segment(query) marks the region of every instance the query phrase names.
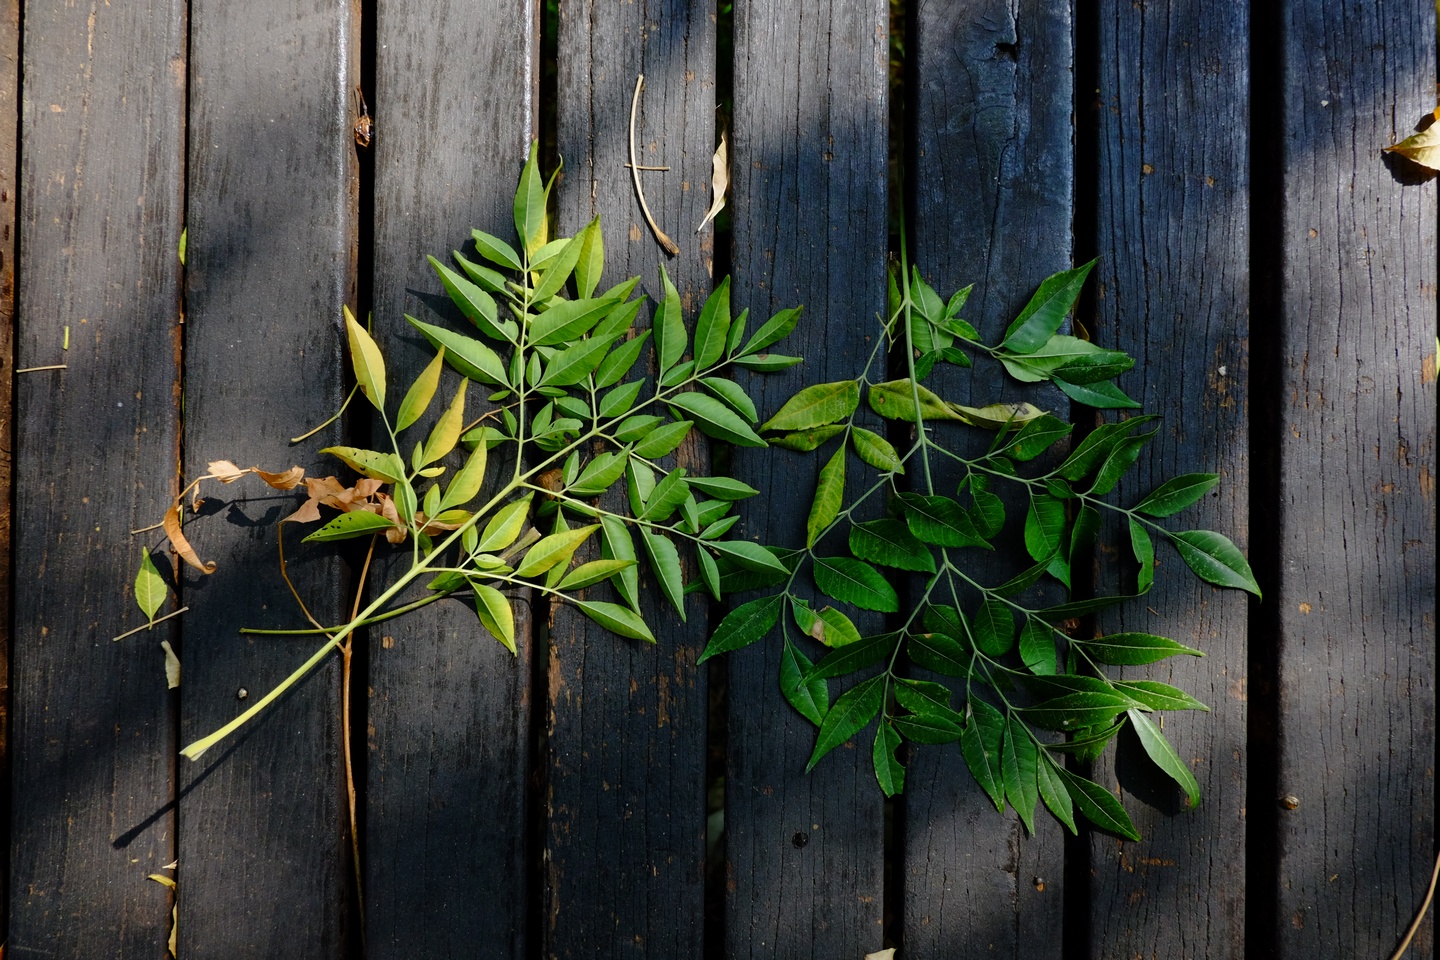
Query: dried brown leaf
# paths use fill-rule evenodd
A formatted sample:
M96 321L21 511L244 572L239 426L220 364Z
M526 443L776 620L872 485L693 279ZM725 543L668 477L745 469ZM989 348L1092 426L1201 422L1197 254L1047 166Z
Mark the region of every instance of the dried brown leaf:
M248 472L229 460L216 460L207 464L207 472L216 479L228 484L241 478Z
M266 483L275 489L286 491L298 486L304 479L304 469L297 465L279 473L273 473L259 469L257 466L253 471Z
M1430 170L1440 170L1440 105L1431 116L1436 120L1423 130L1391 146L1385 147L1384 151L1398 154Z
M726 203L725 195L728 188L728 147L725 132L722 130L719 144L712 158L712 189L713 199L712 204L696 232L698 233L722 211Z
M211 574L218 568L214 561L202 562L194 549L181 531L182 509L179 504L172 504L165 514L162 526L176 553L188 564L202 573Z

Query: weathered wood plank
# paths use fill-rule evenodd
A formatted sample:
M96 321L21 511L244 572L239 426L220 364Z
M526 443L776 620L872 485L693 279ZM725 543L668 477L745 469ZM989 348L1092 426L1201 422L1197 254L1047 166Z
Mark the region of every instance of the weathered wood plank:
M22 587L15 606L14 810L11 841L11 913L6 947L14 955L161 957L169 928L171 895L145 877L174 859L172 697L166 692L159 639L174 636L167 628L115 645L110 638L142 620L131 591L142 542L157 548L158 537L131 538L128 531L155 521L173 496L180 274L176 253L183 208L185 4L161 2L123 5L52 5L25 10L22 167L19 218L25 241L19 265L18 362L23 367L65 363L68 369L20 374L16 380L16 465L15 578ZM0 206L12 211L13 173L0 176ZM6 269L14 239L5 229Z
M268 18L233 4L201 0L191 5L191 116L185 350L184 464L187 479L199 476L209 460L222 458L275 470L297 461L311 474L335 472L314 445L291 449L287 439L334 413L343 396L341 304L353 302L357 187L350 114L359 12L344 0L309 0ZM342 787L337 658L331 658L249 726L195 763L182 760L180 956L255 955L316 958L339 956L344 946L349 868ZM184 575L186 650L180 734L186 743L207 734L241 710L240 689L258 697L300 665L317 645L314 638L238 637L239 626L276 628L308 625L279 575L275 543L296 498L256 485L207 489L210 515L188 525L200 556L219 564L213 576ZM300 532L288 530L290 572L313 616L334 623L342 609L342 568L331 550L299 547Z
M1269 601L1279 609L1280 793L1294 799L1279 812L1278 945L1280 957L1388 955L1407 927L1429 883L1435 833L1435 460L1436 184L1380 159L1378 148L1401 138L1434 106L1435 24L1429 5L1309 2L1288 6L1284 24L1283 338L1280 447L1280 581ZM1433 955L1430 921L1409 955Z
M533 854L526 817L530 727L531 623L528 598L515 607L520 656L514 658L479 626L473 611L457 602L440 602L370 632L369 768L365 819L367 944L371 957L471 956L483 943L485 956L526 957L531 925L527 857ZM397 390L407 386L434 354L404 320L404 313L462 330L470 327L447 302L426 255L449 261L448 251L467 245L472 226L510 238L515 181L533 135L537 5L530 0L430 4L419 16L412 4L378 3L375 110L374 324ZM479 410L485 394L471 386L469 410ZM454 391L454 374L447 374L441 392L447 398Z
M783 351L807 356L804 367L747 381L759 410L773 412L803 382L824 382L857 377L872 347L875 317L884 311L886 237L887 5L881 2L735 4L733 177L735 305L752 311L752 330L778 310L804 304L806 313ZM869 762L867 733L805 775L816 732L776 691L782 647L774 637L729 656L729 718L725 824L727 866L726 955L732 957L860 957L883 944L883 800ZM818 466L816 459L741 450L735 457L735 475L767 493L745 502L745 536L776 545L801 544Z
M1132 504L1169 477L1196 472L1220 473L1222 486L1163 526L1223 531L1246 550L1248 501L1249 178L1248 173L1248 4L1115 3L1099 10L1099 177L1095 341L1129 351L1138 364L1118 382L1146 411L1164 416L1159 434L1111 497L1113 503ZM1183 793L1152 765L1128 731L1094 768L1096 781L1119 793L1144 840L1135 844L1092 833L1091 950L1096 957L1123 957L1154 951L1175 956L1241 957L1245 954L1247 601L1245 594L1202 585L1157 535L1156 548L1162 567L1145 601L1126 604L1097 618L1102 632L1138 631L1168 636L1206 652L1206 659L1184 657L1116 673L1174 684L1208 704L1212 711L1165 714L1164 733L1191 767L1201 787L1201 806L1187 812ZM1133 576L1120 576L1118 560L1131 556L1128 531L1116 523L1103 533L1098 588L1106 592L1133 592Z
M646 575L641 610L660 642L654 646L609 635L568 605L552 612L547 802L550 811L545 916L547 957L698 957L703 953L707 669L695 665L709 630L704 596L691 596L684 624ZM657 270L662 262L681 293L690 322L709 291L713 228L694 234L708 204L715 121L715 25L713 8L687 0L652 0L627 6L594 0L561 6L558 50L557 149L565 164L558 209L562 231L569 236L599 213L608 247L605 286L636 275L654 303L664 296ZM660 226L682 247L678 257L665 257L642 218L628 168L630 106L637 72L646 77L635 134L641 164L671 167L642 174L647 201ZM673 464L708 473L708 453L698 433L672 458ZM688 550L679 544L689 580L697 577ZM636 329L646 326L647 307Z
M968 282L977 284L964 314L990 339L996 339L1046 276L1071 265L1072 174L1072 48L1069 4L1045 0L958 3L921 1L907 49L917 58L914 125L915 153L908 171L914 193L912 260L945 297ZM913 958L942 958L977 952L1016 957L1058 957L1060 949L1063 882L1063 829L1040 811L1035 836L1027 836L1014 811L998 814L966 768L957 745L914 749L904 802L904 953ZM1066 415L1068 405L1057 391L1023 392L991 364L968 370L936 373L930 382L948 399L980 405L1023 396ZM1009 552L986 556L987 580L997 583L1030 564L1016 533L1024 500L1010 504ZM960 477L937 474L936 493L952 493Z
M15 278L20 66L20 1L11 0L0 14L0 370L14 370L15 326ZM10 762L9 721L11 701L10 658L12 619L12 558L9 550L0 552L0 642L0 731L0 801L0 823L10 823ZM0 505L0 543L13 544L11 499L13 475L12 438L8 432L0 436ZM0 927L7 928L9 878L8 869L0 872ZM14 411L13 379L0 384L0 409ZM8 849L8 834L2 847Z

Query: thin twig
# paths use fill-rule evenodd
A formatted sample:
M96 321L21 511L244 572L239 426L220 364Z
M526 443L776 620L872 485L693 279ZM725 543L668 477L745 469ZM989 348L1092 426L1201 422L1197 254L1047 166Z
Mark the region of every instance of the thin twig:
M121 640L133 635L152 628L157 624L169 619L176 617L188 611L189 607L186 606L155 619L146 624L121 634L112 638L112 642Z
M67 369L67 364L55 364L53 365L36 366L16 369L14 372L17 374L53 370L58 370Z
M366 954L364 939L365 935L364 908L361 863L358 836L357 806L351 747L351 660L354 635L353 630L339 648L342 656L342 730L353 865L355 874L357 905L362 942L361 947L362 957ZM356 584L355 596L350 615L351 622L358 620L368 570L374 555L377 537L372 535L363 566Z
M1406 952L1425 916L1433 900L1437 884L1440 879L1440 853L1437 853L1435 865L1426 895L1418 912L1395 953L1391 956L1390 960L1398 960Z
M645 171L668 172L671 168L667 166L637 165L632 163L628 163L624 166L636 170Z
M658 226L648 207L641 183L635 143L635 133L638 105L644 78L641 73L637 78L633 95L629 130L630 166L637 197L648 224L663 249L672 256L679 254L679 248Z

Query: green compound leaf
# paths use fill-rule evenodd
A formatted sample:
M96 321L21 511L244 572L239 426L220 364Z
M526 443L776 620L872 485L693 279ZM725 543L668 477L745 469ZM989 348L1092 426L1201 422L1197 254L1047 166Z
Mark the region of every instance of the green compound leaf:
M522 238L527 254L534 255L547 241L546 205L546 192L538 167L538 141L532 141L530 152L521 174L513 206L517 234Z
M829 707L828 686L824 678L808 678L812 665L804 653L787 639L784 646L780 672L780 684L782 693L793 707L816 727L820 726Z
M848 740L863 729L878 713L883 703L886 677L882 674L859 683L840 697L826 714L818 732L816 745L806 767L806 773L810 772L825 755Z
M557 565L568 563L574 553L583 542L601 526L596 524L549 535L536 542L528 551L515 572L517 576L527 578L539 576Z
M438 386L441 371L444 365L444 357L445 349L441 347L434 358L414 381L402 401L396 419L396 433L403 431L417 421L426 411Z
M711 657L745 647L761 639L776 625L782 612L784 600L783 593L743 603L724 617L697 662L702 663Z
M166 600L168 593L168 587L151 558L148 549L142 547L142 560L134 584L135 599L141 611L149 621L153 622L155 615Z
M499 590L484 584L471 582L476 599L476 612L484 628L513 654L517 653L514 624L513 611L508 599Z
M339 515L320 528L304 538L304 542L330 542L367 536L385 532L395 525L383 516L365 510L356 510Z
M616 306L616 300L606 297L592 299L560 302L531 319L528 339L531 344L537 346L559 346L570 342L586 334Z
M697 319L695 334L695 360L699 369L707 369L724 355L731 324L730 305L730 278L728 274L706 300Z
M353 368L357 383L362 392L377 410L383 411L385 402L386 378L383 358L377 345L370 335L357 321L349 307L345 306L343 311Z
M626 607L609 602L580 600L566 597L567 601L573 604L592 620L613 633L625 637L654 643L655 639L645 622L638 614Z
M878 727L872 751L872 760L878 783L886 797L892 797L902 792L904 788L905 769L898 760L897 750L901 742L901 736L890 725L882 722Z
M845 451L842 447L833 454L819 473L815 496L807 520L807 529L806 547L813 547L820 536L836 519L842 506L845 481Z
M814 385L804 388L791 397L771 419L761 426L761 430L794 431L805 430L839 421L848 417L858 409L860 394L859 384L852 380Z
M1200 795L1199 786L1192 772L1154 722L1143 711L1131 710L1127 715L1145 751L1153 762L1186 792L1189 807L1193 808L1199 803Z
M862 561L843 557L815 558L814 575L816 585L827 595L837 600L850 603L861 608L878 612L898 612L899 600L896 591L875 568Z
M1054 336L1075 304L1085 281L1097 261L1093 261L1073 269L1057 273L1046 279L1007 330L1001 348L1019 354L1032 354Z
M1127 814L1115 796L1095 783L1057 766L1053 769L1059 774L1071 799L1085 817L1102 829L1137 842L1141 837Z
M1242 589L1261 598L1261 591L1243 554L1227 537L1213 531L1195 530L1169 534L1171 540L1190 569L1202 579L1217 586Z
M642 542L651 567L666 597L677 611L682 622L687 620L684 602L684 583L682 570L677 549L668 538L652 532L649 528L640 527Z
M913 572L934 573L936 569L933 555L925 545L913 535L904 523L890 518L852 525L849 537L849 548L856 557L884 566Z
M767 445L739 415L723 402L703 393L689 392L668 397L666 402L684 411L694 420L701 431L712 437L741 446L762 447Z
M856 453L863 462L877 469L889 472L904 473L904 467L896 450L887 440L875 433L864 428L854 427L851 432L851 441Z
M961 737L962 755L977 782L989 797L999 812L1004 810L1004 781L1001 763L1006 722L1004 716L995 708L980 698L972 696L968 704L969 717Z
M1101 663L1116 665L1141 665L1154 663L1179 654L1205 656L1201 651L1185 646L1169 638L1142 633L1120 633L1085 641L1073 640L1074 644L1083 649L1093 659Z
M660 270L664 297L652 323L658 353L659 371L662 375L681 360L687 348L687 334L683 322L680 295L668 276L662 263Z
M1034 834L1034 811L1039 798L1036 771L1038 763L1037 748L1025 725L1018 716L1011 714L1006 725L1002 749L1002 772L1006 797L1017 812L1029 833Z

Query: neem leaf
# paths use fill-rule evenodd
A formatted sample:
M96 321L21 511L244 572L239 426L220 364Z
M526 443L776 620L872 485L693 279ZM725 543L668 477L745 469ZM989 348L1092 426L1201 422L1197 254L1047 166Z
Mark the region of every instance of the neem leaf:
M769 632L778 621L783 607L783 593L750 601L734 609L723 618L697 662L702 663L713 656L742 648L759 640Z
M790 704L809 721L818 727L822 722L829 707L828 686L824 679L808 676L812 665L804 653L787 639L784 646L780 672L780 684L782 693Z
M483 484L488 455L488 447L482 443L477 445L463 467L450 482L440 503L438 512L442 512L450 508L468 503L478 494Z
M507 504L495 513L484 529L477 547L478 553L493 553L507 548L518 539L528 516L532 497L528 494L520 499Z
M614 575L612 582L623 600L632 607L638 606L639 593L637 557L633 540L625 523L618 516L603 514L600 519L603 532L601 558L627 561L631 564Z
M1024 424L1047 416L1046 411L1026 402L990 404L984 407L975 407L954 403L947 404L957 418L970 425L987 429L1001 429L1008 426Z
M457 444L464 425L464 401L469 379L462 379L451 404L437 421L425 443L421 462L422 466L438 461L449 453Z
M1036 675L1049 676L1057 673L1057 660L1053 626L1042 620L1027 618L1020 632L1019 649L1022 661Z
M134 583L135 598L139 607L148 620L153 621L156 613L166 600L168 589L166 583L151 559L148 550L142 546L142 561Z
M1153 762L1185 790L1190 808L1198 805L1200 797L1199 786L1192 772L1154 722L1141 710L1130 710L1127 714L1144 750Z
M1078 299L1083 283L1097 262L1093 260L1077 268L1054 274L1042 282L1038 290L1007 329L1001 348L1020 354L1029 354L1038 349L1056 333Z
M569 278L580 258L582 243L578 237L565 241L555 241L563 244L556 256L546 264L540 283L531 294L532 302L543 302L559 292Z
M1139 565L1137 577L1137 593L1142 594L1147 592L1153 584L1155 568L1153 546L1150 536L1143 526L1132 517L1128 524L1133 553Z
M602 274L604 258L604 247L598 214L576 236L580 249L574 271L577 292L581 298L588 298L592 296Z
M824 425L807 430L790 433L768 440L769 445L799 452L809 452L815 450L829 440L847 429L842 425Z
M654 643L655 639L648 627L639 615L626 607L608 602L579 600L567 597L568 602L572 603L591 619L603 627L621 636Z
M338 515L321 528L304 537L304 542L328 542L356 538L385 532L394 527L394 523L385 517L367 510L355 510Z
M844 557L815 558L814 575L816 585L827 595L843 602L851 603L864 609L880 612L898 612L899 600L895 590L877 570L862 561Z
M562 590L582 589L600 582L628 568L635 566L635 560L602 559L585 563L570 571L557 585L557 589Z
M358 323L347 305L343 309L353 368L357 383L364 394L377 409L383 411L385 399L386 379L383 358L378 347L367 331Z
M1062 767L1056 766L1053 771L1059 774L1071 799L1085 817L1103 829L1130 840L1139 841L1141 837L1121 804L1111 793L1095 783L1070 772Z
M730 277L727 275L705 301L696 323L694 355L698 369L707 369L724 355L731 321L730 308Z
M676 609L682 622L686 622L686 613L684 603L684 580L677 549L669 539L659 534L653 533L648 527L640 527L641 539L652 569L666 597Z
M432 325L424 323L406 314L406 320L423 334L433 347L445 349L445 361L462 375L478 382L498 386L509 386L505 366L496 352L478 340Z
M756 372L767 373L779 371L803 362L803 357L774 354L759 354L752 356L738 357L733 361L735 365Z
M1095 692L1070 693L1048 699L1034 706L1025 708L1021 711L1028 721L1041 728L1068 732L1111 722L1118 715L1135 706L1137 701L1121 692Z
M429 261L438 274L447 293L465 316L484 334L494 339L514 342L513 326L508 330L503 329L498 321L496 305L492 297L478 286L449 268L432 255Z
M767 445L739 415L722 402L706 394L694 392L688 392L669 397L666 402L682 410L692 418L701 431L712 437L742 446L763 447Z
M749 422L754 424L758 419L758 413L753 402L741 386L732 380L715 377L706 377L698 380L702 386L724 401Z
M659 371L662 375L681 360L687 346L687 336L683 321L680 295L661 264L660 271L664 296L652 322L658 354Z
M801 314L801 306L789 309L782 310L773 316L757 330L739 353L739 357L744 358L754 355L783 339L793 331Z
M616 337L592 336L557 352L546 365L538 386L547 387L560 387L571 386L581 383L601 362Z
M898 633L886 633L868 637L833 650L811 669L808 676L828 678L839 677L876 664L893 655L899 638Z
M471 583L476 599L476 612L483 626L514 655L517 651L515 637L513 611L509 601L499 590L481 583Z
M807 520L807 532L806 547L813 547L820 535L834 522L842 505L845 480L845 451L842 447L833 454L819 473L815 496Z
M1129 397L1114 384L1108 381L1085 384L1075 384L1058 378L1053 382L1071 399L1097 409L1138 409L1142 405Z
M1073 813L1073 803L1055 764L1046 750L1040 750L1036 772L1036 779L1040 797L1052 814L1074 834L1078 834Z
M1260 597L1261 593L1247 560L1237 547L1226 537L1213 531L1195 530L1168 534L1170 538L1186 563L1198 577L1216 586L1241 589Z
M1135 511L1155 517L1168 517L1199 500L1220 481L1218 474L1187 474L1167 481L1153 491L1133 507Z
M444 365L445 348L441 345L436 355L411 385L400 405L396 420L396 433L403 431L423 416L438 386L441 370Z
M531 319L528 337L530 343L536 346L558 346L572 341L588 332L614 308L616 302L610 298L603 297L593 299L560 301Z
M903 509L905 521L911 533L925 543L943 547L989 546L986 540L981 537L969 515L958 503L946 497L906 493L898 496Z
M1028 832L1034 833L1034 810L1039 798L1036 777L1036 768L1038 764L1037 749L1025 725L1018 716L1011 714L1007 722L1002 747L1002 772L1006 797L1019 815Z
M568 563L576 550L594 531L600 529L598 524L552 534L543 538L530 547L521 563L515 571L517 576L529 578L538 576L559 564Z
M532 141L528 157L521 174L513 206L515 224L518 235L522 238L526 252L533 255L545 244L547 237L546 206L546 191L538 167L538 141Z
M1114 681L1114 686L1119 693L1127 696L1153 710L1198 710L1209 713L1209 708L1200 701L1180 689L1157 681L1143 680Z
M633 449L635 455L649 459L658 459L667 455L679 447L688 435L694 424L688 420L682 420L657 427L635 445Z
M967 653L958 639L941 632L910 635L906 650L917 665L947 676L958 677L968 677L973 657Z
M699 490L714 498L730 501L734 501L757 495L760 491L742 482L726 477L690 477L689 482L691 487Z
M321 453L334 455L363 476L389 483L396 483L405 475L404 466L395 454L342 446L322 448Z
M775 555L771 550L759 544L744 540L710 542L709 546L728 557L744 569L760 572L788 576L790 571Z
M650 337L651 331L645 330L622 344L604 358L595 370L595 383L597 387L609 387L623 379L634 365L646 341Z
M1140 665L1154 663L1175 655L1184 654L1195 656L1205 656L1201 651L1185 646L1169 638L1142 633L1120 633L1082 641L1072 641L1086 651L1090 657L1099 662L1114 665Z
M855 426L851 432L851 441L857 454L863 462L877 469L890 472L903 473L904 467L895 448L885 439L872 431Z
M851 415L858 407L860 396L859 384L852 380L814 385L804 388L790 398L772 418L761 426L760 430L784 430L789 431L804 430L841 420Z
M1003 741L1006 725L1005 718L997 709L978 697L971 696L968 706L969 718L961 737L962 754L975 779L989 797L999 812L1004 809L1004 780L1001 768Z
M1031 495L1024 530L1025 545L1032 559L1039 561L1054 556L1058 548L1064 531L1066 520L1064 503L1048 494Z
M884 794L889 798L903 791L905 769L900 763L896 752L901 742L901 737L891 725L882 722L878 727L872 751L872 760L878 782Z
M883 703L885 674L881 674L860 683L840 697L826 714L818 732L816 745L806 767L807 774L830 751L844 743L866 726L879 711Z
M929 389L919 385L913 385L908 378L871 385L868 394L868 402L875 412L888 419L896 419L908 422L917 422L916 395L919 399L919 415L928 420L956 420L963 419L947 403Z
M972 627L975 647L988 656L999 657L1008 652L1014 644L1014 619L1010 608L1004 601L992 596L986 596L972 620Z
M857 524L851 527L849 541L851 552L857 557L883 566L915 572L934 573L936 569L933 554L901 521L886 518Z

